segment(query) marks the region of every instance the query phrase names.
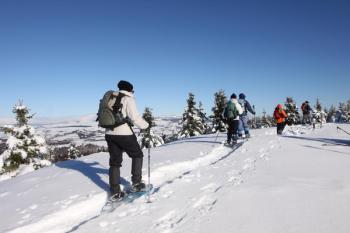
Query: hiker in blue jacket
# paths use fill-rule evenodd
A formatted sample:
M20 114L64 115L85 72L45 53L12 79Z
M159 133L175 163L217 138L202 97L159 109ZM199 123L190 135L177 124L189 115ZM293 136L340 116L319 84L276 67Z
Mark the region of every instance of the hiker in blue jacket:
M249 112L254 115L257 114L246 99L246 97L244 93L240 93L239 95L239 99L238 101L241 106L243 110L243 112L240 116L239 129L239 136L243 138L243 134L246 137L250 137L250 135L248 123L249 118L248 116L248 112Z

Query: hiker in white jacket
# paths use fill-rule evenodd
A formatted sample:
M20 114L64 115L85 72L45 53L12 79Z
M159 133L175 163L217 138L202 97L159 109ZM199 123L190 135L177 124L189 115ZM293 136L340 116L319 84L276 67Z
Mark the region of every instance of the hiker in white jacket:
M109 180L111 195L111 199L116 199L121 198L125 195L120 188L120 169L123 160L122 155L125 151L132 160L132 165L131 169L132 191L139 191L145 188L145 184L142 181L142 175L143 153L132 130L131 125L135 125L141 129L146 129L149 125L140 115L137 110L135 100L133 94L133 86L131 83L121 80L118 84L119 91L114 93L108 104L112 110L113 109L118 96L121 97L120 103L123 116L128 118L129 123L125 123L112 129L106 129L105 137L108 146L110 157Z

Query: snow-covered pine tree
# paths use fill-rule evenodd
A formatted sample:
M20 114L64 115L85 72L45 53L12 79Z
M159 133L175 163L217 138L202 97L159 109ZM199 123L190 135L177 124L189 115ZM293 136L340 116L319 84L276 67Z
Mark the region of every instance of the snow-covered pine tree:
M68 159L76 159L82 156L81 155L81 154L79 150L78 150L74 144L71 144L69 148L68 149Z
M225 132L226 130L226 125L223 118L223 114L227 103L227 99L223 90L220 90L214 94L215 98L215 104L213 108L212 109L213 115L209 117L212 118L213 125L212 130L212 132Z
M325 111L327 110L324 111L328 114L327 115L326 121L329 122L335 122L336 109L334 105L332 104L329 109L330 110Z
M343 110L349 113L350 111L350 99L348 100L347 101L347 102L343 104Z
M189 92L189 97L187 101L188 106L187 107L187 108L183 114L183 118L180 124L182 125L182 129L178 134L178 138L181 138L195 136L204 134L205 128L204 124L203 124L201 119L198 115L198 110L195 105L196 105L194 94L190 93Z
M285 106L286 112L288 116L286 120L287 124L290 125L300 124L300 116L298 110L298 108L295 103L292 97L287 97L286 100Z
M350 98L344 105L344 112L346 116L346 118L347 120L345 121L349 123L350 121Z
M317 97L315 107L312 113L312 118L315 119L316 123L320 123L322 126L322 123L326 123L326 118L327 114L326 113L323 109L321 104L318 98Z
M206 116L206 115L203 105L201 101L199 101L198 111L198 115L200 118L204 126L204 133L208 133L206 132L210 131L210 127L207 123L208 119Z
M29 114L29 110L21 101L16 105L14 106L13 111L16 115L16 119L17 123L15 126L9 125L3 127L4 131L8 137L6 143L6 149L0 156L0 173L11 173L11 176L14 176L21 172L22 169L31 170L50 165L52 163L47 160L48 156L48 149L46 145L45 139L35 134L35 130L32 126L28 125L28 121L34 116Z
M149 128L140 132L141 134L141 148L150 148L162 145L164 142L163 138L159 136L154 134L151 130L151 128L155 126L154 118L152 112L152 111L150 108L146 107L144 113L143 112L143 117L147 122L149 124Z
M336 112L335 121L337 122L341 122L345 123L346 122L350 122L350 105L349 101L346 103L339 103L339 106L337 111ZM349 102L349 107L347 106L348 104Z

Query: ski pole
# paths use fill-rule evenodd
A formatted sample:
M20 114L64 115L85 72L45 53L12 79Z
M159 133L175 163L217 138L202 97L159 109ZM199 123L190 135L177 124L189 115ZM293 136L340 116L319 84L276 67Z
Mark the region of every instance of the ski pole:
M151 188L150 181L150 145L148 148L148 184L147 197L147 201L145 202L150 203L151 203L150 196L150 186Z
M337 130L339 130L339 129L346 133L346 134L350 135L350 133L346 131L338 126L337 125Z
M214 144L214 146L216 142L220 131L218 129L217 134L215 138Z

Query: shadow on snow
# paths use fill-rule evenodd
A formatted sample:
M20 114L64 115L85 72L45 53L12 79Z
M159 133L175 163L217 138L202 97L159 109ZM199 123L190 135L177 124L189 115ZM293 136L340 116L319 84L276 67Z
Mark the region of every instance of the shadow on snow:
M109 191L109 184L104 181L101 177L100 174L106 176L107 178L109 174L109 170L106 168L102 168L98 166L102 166L97 162L93 162L89 163L79 160L68 160L70 161L59 162L55 164L56 166L61 168L75 170L81 173L88 178L99 187L103 190L105 191ZM121 177L120 180L120 184L124 185L125 186L129 186L130 182Z
M283 136L283 137L302 140L307 140L321 142L330 144L334 145L349 146L350 146L350 140L343 139L329 138L311 138L307 137L293 136Z

